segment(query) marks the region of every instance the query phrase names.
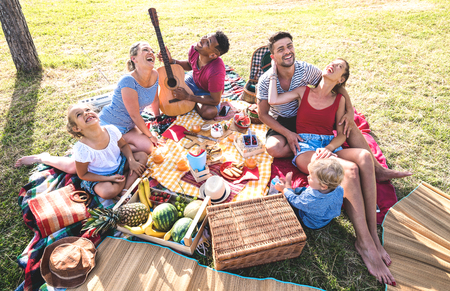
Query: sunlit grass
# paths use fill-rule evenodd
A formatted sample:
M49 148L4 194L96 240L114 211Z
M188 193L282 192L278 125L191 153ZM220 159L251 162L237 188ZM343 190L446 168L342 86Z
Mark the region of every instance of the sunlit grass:
M294 37L297 58L322 67L338 56L348 60L352 69L347 88L358 111L365 115L390 167L398 170L407 169L414 172L413 177L392 181L400 198L404 197L423 180L446 192L450 192L450 118L448 112L450 97L449 77L450 73L450 13L447 1L234 1L155 1L162 35L174 58L186 60L189 47L205 34L221 28L230 38L231 46L229 53L223 56L224 62L234 68L243 78L248 79L250 59L254 50L265 44L271 33L281 30L290 31ZM63 154L74 142L65 131L65 113L68 105L78 101L81 94L115 83L124 72L129 46L139 40L147 40L154 49L158 50L157 40L147 12L150 2L137 0L112 1L24 0L21 4L32 36L44 69L42 76L31 78L16 78L14 67L5 38L0 36L0 136L1 140L0 197L0 226L3 234L0 239L0 289L12 290L23 280L23 272L17 267L16 258L25 248L33 235L24 225L17 202L18 193L30 175L31 168L13 169L14 161L20 156L48 151L52 154ZM329 290L382 290L383 288L368 272L354 248L355 233L346 215L342 216L320 231L307 230L308 241L300 257L292 260L239 270L233 273L256 277L270 277ZM205 259L197 257L202 263L212 266L211 256ZM106 75L108 81L100 74L99 69Z

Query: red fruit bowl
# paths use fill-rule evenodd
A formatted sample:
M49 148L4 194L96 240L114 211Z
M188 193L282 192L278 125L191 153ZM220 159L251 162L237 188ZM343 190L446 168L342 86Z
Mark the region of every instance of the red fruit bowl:
M235 125L239 128L242 129L248 129L250 127L251 121L249 117L248 116L244 116L243 118L246 118L248 123L248 125L242 124L240 124L239 120L236 119L240 117L241 117L242 119L242 115L236 114L233 120Z

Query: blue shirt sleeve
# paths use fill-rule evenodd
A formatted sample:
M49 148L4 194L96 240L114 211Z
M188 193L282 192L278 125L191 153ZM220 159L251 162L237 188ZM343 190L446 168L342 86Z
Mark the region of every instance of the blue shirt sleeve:
M118 83L118 87L121 89L126 88L130 88L136 91L136 81L131 75L127 74L120 79Z
M305 211L309 208L308 205L308 201L304 199L304 196L300 194L301 195L297 195L290 189L289 189L285 191L284 194L286 198L292 206L300 210Z

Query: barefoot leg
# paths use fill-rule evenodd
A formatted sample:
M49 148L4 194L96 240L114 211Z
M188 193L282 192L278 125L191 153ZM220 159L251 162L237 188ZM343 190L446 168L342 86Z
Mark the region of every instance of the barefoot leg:
M375 241L369 228L369 224L366 215L366 210L364 198L361 187L360 180L359 169L356 164L342 159L338 159L344 167L345 173L344 179L341 186L344 188L344 201L345 209L351 220L355 229L357 239L355 245L358 252L361 256L370 273L377 278L378 282L389 284L395 284L395 280L387 267L381 257ZM370 211L375 213L375 205L372 210L372 205ZM338 155L342 156L343 154L341 150ZM370 214L368 219L372 220L372 216Z
M99 196L104 199L113 199L119 195L124 187L125 183L125 181L119 183L111 182L100 182L94 186L94 192Z
M126 182L124 186L125 189L129 189L139 176L137 173L133 172L132 175L128 175L130 174L128 170L126 176L125 174L126 180ZM135 152L134 155L135 160L144 165L146 165L148 158L147 154L144 152ZM127 160L125 169L128 169L128 162Z
M366 140L363 135L359 129L355 128L355 129L351 131L350 137L347 140L347 142L351 148L358 148L367 150L372 156L374 161L375 171L377 181L385 181L390 180L396 178L401 178L413 175L408 171L397 171L385 168L377 161L372 152Z
M293 155L292 151L289 146L287 142L285 137L281 135L274 135L267 138L265 146L267 151L269 155L273 156L275 158L283 158L292 157Z
M338 153L339 156L356 164L359 168L360 182L364 203L367 225L373 240L381 257L388 267L391 263L391 259L383 247L379 239L377 231L376 214L376 199L377 201L376 183L374 169L374 165L372 156L368 151L360 149L345 149Z
M142 151L148 154L152 152L154 147L150 139L145 135L136 127L131 130L123 135L124 140L128 143L133 153L136 152Z
M52 156L47 153L42 153L42 154L26 156L20 158L16 161L15 166L16 167L26 166L31 165L37 163L42 163L49 166L56 168L64 172L71 174L76 174L76 170L75 163L74 159L70 157L66 157Z

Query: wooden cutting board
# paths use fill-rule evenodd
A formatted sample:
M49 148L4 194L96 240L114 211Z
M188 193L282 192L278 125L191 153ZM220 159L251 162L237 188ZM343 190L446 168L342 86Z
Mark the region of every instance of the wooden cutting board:
M203 141L200 141L198 137L194 136L187 135L184 137L188 139L191 141L184 145L184 148L189 149L195 145L198 145L200 148L205 149L207 144L209 145L213 145L216 143L213 141L205 139L200 139Z
M204 139L199 138L199 137L188 135L184 137L192 141L185 144L183 148L189 149L195 145L198 145L200 148L205 149L207 144L210 145L214 145L216 142L210 140ZM221 140L225 138L233 132L229 129L225 131L223 136L219 138L216 139ZM198 133L205 136L212 137L211 136L210 132L208 132L202 131ZM201 139L202 141L198 140Z

